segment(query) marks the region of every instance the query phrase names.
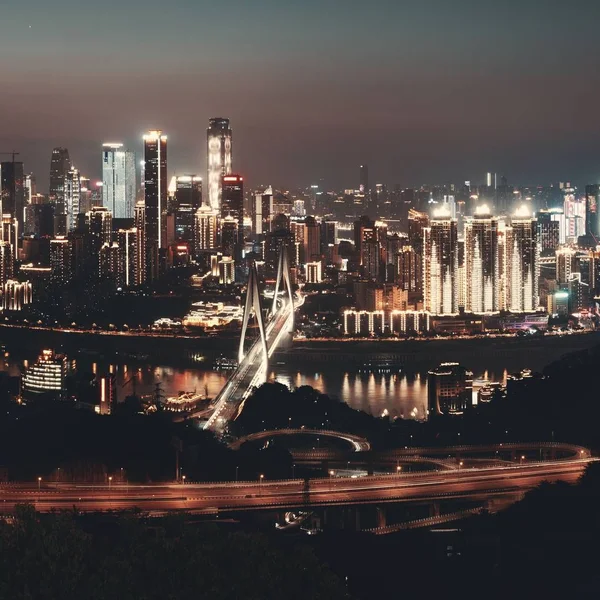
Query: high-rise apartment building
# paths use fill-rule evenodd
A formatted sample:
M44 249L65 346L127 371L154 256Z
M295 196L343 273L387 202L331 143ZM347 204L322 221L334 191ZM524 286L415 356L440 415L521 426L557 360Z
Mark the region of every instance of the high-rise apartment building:
M135 153L123 148L123 143L104 143L102 150L102 205L110 210L114 218L132 218L136 195L136 174Z
M68 230L72 230L76 228L77 224L77 219L80 212L81 186L80 175L79 170L75 168L71 168L66 175L63 189L64 191L64 201L67 218L67 226Z
M231 217L235 220L237 227L237 240L235 246L233 257L237 262L241 260L244 241L243 204L243 178L238 175L228 175L223 177L222 186L221 218Z
M222 190L223 178L232 173L232 132L228 118L210 118L207 133L207 151L208 173L208 203L214 210L220 210L221 206Z
M50 241L50 262L51 272L50 279L53 284L58 287L63 287L71 282L72 278L72 259L71 246L69 240L65 237L60 236Z
M506 228L504 246L505 257L504 266L505 272L506 306L510 311L516 313L537 311L539 304L539 280L540 272L538 234L538 225L536 220L529 215L527 209L522 208L517 210L511 221L511 226Z
M435 315L450 315L458 312L458 247L457 220L451 217L449 211L443 208L434 212L429 226L423 229L424 238L423 269L423 283L424 309Z
M146 281L146 277L145 232L145 208L143 200L136 203L134 210L134 227L136 231L136 285L143 285Z
M117 232L117 242L119 250L119 261L120 265L119 270L121 274L121 279L123 287L133 287L141 284L139 269L138 246L138 230L134 227L129 229L119 229Z
M104 207L93 207L91 211L86 214L86 228L90 237L90 250L94 258L98 256L101 248L105 245L110 245L112 241L112 215L108 209Z
M465 227L465 243L466 311L479 314L499 311L501 303L500 292L498 239L498 220L490 215L486 205L478 208L475 216L466 220Z
M144 227L145 243L146 281L151 282L159 276L159 250L166 247L166 229L167 191L168 187L167 174L167 137L159 130L153 130L144 135L144 210L145 220Z

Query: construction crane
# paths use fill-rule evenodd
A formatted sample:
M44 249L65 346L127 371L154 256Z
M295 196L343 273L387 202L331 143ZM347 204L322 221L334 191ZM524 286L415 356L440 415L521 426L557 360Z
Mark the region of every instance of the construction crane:
M14 165L15 161L15 156L21 155L20 154L20 152L17 152L14 151L10 152L0 152L0 154L5 155L11 155L12 157L12 162Z

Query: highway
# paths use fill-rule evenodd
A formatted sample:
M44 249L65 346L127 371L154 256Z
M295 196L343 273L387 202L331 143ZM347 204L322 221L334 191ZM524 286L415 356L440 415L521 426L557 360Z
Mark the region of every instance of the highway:
M17 504L31 503L41 512L75 507L80 511L96 511L138 509L153 513L177 510L195 513L206 513L266 510L337 505L354 505L376 503L426 501L447 498L463 498L483 500L490 497L526 491L546 480L575 482L594 458L584 457L536 463L486 466L455 471L427 472L351 478L339 478L333 477L309 480L308 488L303 480L239 482L224 483L135 485L113 484L110 489L106 486L29 483L0 485L0 513L11 514Z

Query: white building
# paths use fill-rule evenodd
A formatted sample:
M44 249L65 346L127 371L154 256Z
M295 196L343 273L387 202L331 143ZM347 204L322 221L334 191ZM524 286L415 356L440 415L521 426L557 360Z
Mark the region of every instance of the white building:
M104 143L102 154L102 175L103 179L102 192L103 206L109 209L112 213L114 218L132 218L136 197L136 175L135 152L123 149L123 143Z

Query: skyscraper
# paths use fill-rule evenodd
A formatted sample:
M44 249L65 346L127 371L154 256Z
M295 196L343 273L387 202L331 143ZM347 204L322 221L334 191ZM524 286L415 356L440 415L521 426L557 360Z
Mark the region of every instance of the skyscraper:
M232 217L235 221L237 225L237 239L235 245L235 251L233 256L237 263L241 259L244 241L243 204L243 178L238 175L228 175L223 177L222 188L221 218Z
M232 170L232 131L230 127L229 119L223 118L211 118L209 121L209 126L207 130L207 151L208 173L208 204L214 209L219 210L221 206L222 190L223 177L231 174Z
M599 205L600 195L600 187L597 183L591 185L587 185L585 189L586 203L585 207L586 211L586 233L592 237L593 237L597 244L600 237L600 209Z
M365 194L369 192L369 186L368 165L360 165L359 186L359 190L361 194Z
M531 312L536 311L539 305L539 278L540 274L538 232L537 221L531 217L527 209L523 207L516 211L511 220L511 227L506 230L505 250L506 254L505 265L505 271L507 306L511 312Z
M14 218L18 219L20 225L22 226L24 222L25 190L24 185L24 171L22 162L15 162L8 161L0 163L0 197L2 204L1 209L3 214L9 214Z
M72 167L65 176L64 191L64 202L66 210L67 220L67 226L68 230L72 230L76 228L77 222L77 218L80 212L80 203L81 187L80 174L78 169Z
M109 210L104 207L93 207L91 211L86 214L86 223L88 232L90 236L90 251L95 258L99 255L100 250L105 244L110 245L112 241L112 216Z
M196 213L202 204L202 177L195 175L185 175L176 177L176 187L173 206L175 221L174 225L175 229L175 236L178 241L186 241L193 244L194 240L195 222Z
M51 157L49 195L51 203L60 204L63 202L63 196L65 176L72 166L67 148L57 147L53 149ZM62 204L62 211L64 214L64 204Z
M474 217L466 220L465 227L465 241L466 311L479 314L500 311L500 290L498 240L498 220L490 215L488 207L484 205L478 208Z
M260 236L270 231L270 226L273 213L273 192L271 187L267 187L262 193L257 193L254 197L254 201L252 209L252 226L253 232L256 236Z
M203 205L196 211L196 223L195 252L198 254L204 251L213 250L217 247L218 213L207 205Z
M136 194L136 176L135 153L124 149L122 143L104 143L102 153L102 190L103 206L110 210L114 218L132 218Z
M166 248L166 224L164 216L167 206L167 137L159 130L153 130L144 135L144 193L145 221L144 226L145 244L146 281L150 282L157 278L159 273L159 249Z
M424 309L435 315L448 315L455 314L458 310L458 249L457 220L452 218L447 208L441 208L434 212L430 225L424 229L423 279Z

